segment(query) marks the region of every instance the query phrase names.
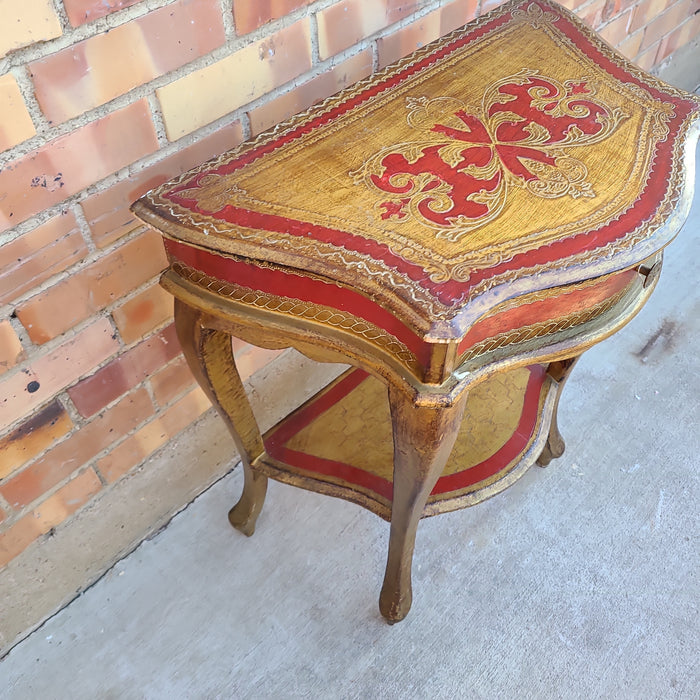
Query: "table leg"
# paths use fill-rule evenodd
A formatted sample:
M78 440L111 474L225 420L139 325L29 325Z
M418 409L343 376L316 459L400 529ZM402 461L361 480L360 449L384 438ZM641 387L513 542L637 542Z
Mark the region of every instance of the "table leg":
M391 623L401 621L407 614L412 604L411 568L417 527L426 502L450 455L459 430L466 403L466 395L453 406L420 407L414 405L404 393L390 386L389 392L394 438L394 469L391 526L387 565L379 602L380 612Z
M254 532L256 520L263 506L267 487L267 477L253 470L251 463L264 452L263 441L251 407L235 364L230 335L224 332L203 327L201 323L201 312L176 299L175 304L175 319L177 334L186 359L195 377L227 424L241 459L244 472L244 487L239 502L229 511L229 520L234 527L250 537Z
M559 401L565 384L580 356L581 355L568 359L550 363L547 372L557 383L557 388L549 434L544 448L537 460L538 467L546 467L554 459L563 455L565 448L565 442L559 430L557 417Z

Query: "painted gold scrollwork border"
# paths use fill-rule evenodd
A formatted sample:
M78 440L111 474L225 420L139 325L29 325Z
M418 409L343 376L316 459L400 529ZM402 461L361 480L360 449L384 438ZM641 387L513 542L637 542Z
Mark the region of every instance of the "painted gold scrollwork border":
M686 176L683 165L684 155L683 141L694 121L690 118L681 125L672 153L671 177L663 200L652 217L638 226L636 230L595 250L573 255L563 259L530 267L521 267L488 278L470 288L467 296L452 306L442 305L427 289L379 260L345 250L341 251L329 245L307 253L341 266L355 264L362 266L361 272L381 287L388 283L403 298L410 300L419 308L424 304L428 316L433 319L449 319L454 317L466 303L496 286L534 275L581 264L596 264L634 247L649 237L672 213L684 193ZM390 67L358 82L354 86L283 122L236 148L171 181L170 188L189 180L197 173L215 168L254 149L272 142L291 129L299 126L311 117L325 114L343 101L359 94L394 71L401 70L423 59L435 50L431 43ZM556 10L575 25L578 31L592 43L598 52L636 78L645 86L679 98L695 100L700 106L700 98L668 85L643 71L604 43L570 11L557 5ZM193 227L205 235L209 232L226 233L217 229L215 219L201 215L198 221L189 217L171 202L161 197L163 187L151 191L144 199L154 213L151 223L157 227L158 210L168 211L168 218L163 218L163 228L167 229L169 219L183 231ZM462 262L435 262L425 270L432 276L466 282L469 278L470 266ZM470 26L476 29L493 20L528 4L518 0L511 0L474 21ZM235 234L255 244L279 246L283 236L271 236L270 232L240 231ZM665 114L660 114L652 121L651 129L660 140L665 139ZM446 45L458 38L464 31L460 28L441 39ZM642 87L634 86L636 96L654 101L650 94ZM174 231L170 235L177 240L193 240L187 236ZM505 262L502 250L493 264ZM554 7L548 0L537 0L544 6ZM369 101L381 100L383 95L381 91ZM404 251L394 250L399 256Z
M333 308L304 301L265 293L214 278L200 271L175 261L170 268L184 279L198 287L243 304L253 306L257 308L315 322L345 331L368 341L393 357L402 365L418 376L421 370L417 357L408 347L394 336L379 327L353 315Z
M574 314L556 319L547 320L495 335L473 346L458 359L460 363L469 361L496 349L551 335L588 322L608 311L621 301L629 291L627 286L617 293L597 304Z

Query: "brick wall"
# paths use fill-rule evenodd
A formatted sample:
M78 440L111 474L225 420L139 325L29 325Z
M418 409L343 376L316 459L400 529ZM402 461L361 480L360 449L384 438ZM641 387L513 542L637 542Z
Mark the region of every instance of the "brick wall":
M194 421L210 406L186 368L173 331L171 299L156 284L166 262L158 237L138 226L127 205L152 187L292 115L499 4L493 0L0 0L3 20L0 26L0 343L0 567L31 546L50 546L50 534ZM700 0L567 0L563 2L642 68L651 69L700 34ZM267 363L276 353L234 344L244 378Z

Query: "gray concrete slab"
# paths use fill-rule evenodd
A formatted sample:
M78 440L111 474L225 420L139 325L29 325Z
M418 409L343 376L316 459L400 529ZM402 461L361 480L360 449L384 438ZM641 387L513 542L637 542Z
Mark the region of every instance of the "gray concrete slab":
M627 328L584 355L567 386L559 417L568 452L547 469L533 468L510 489L478 507L430 518L419 525L414 568L414 607L406 621L391 627L382 622L376 606L388 537L388 525L360 507L273 483L254 538L248 539L229 528L225 517L242 484L238 468L178 515L167 528L116 565L106 576L15 648L0 665L0 694L8 698L368 698L697 698L700 686L698 469L700 376L697 349L700 332L699 256L700 196L696 196L690 219L668 252L661 281L649 304Z
M238 460L232 438L215 411L212 409L191 427L158 451L139 468L99 494L89 505L46 537L40 539L0 570L0 659L16 644L97 580L118 561L167 524L174 515L212 484L228 473ZM253 407L263 430L269 428L322 388L344 368L339 365L318 365L291 350L282 354L246 382Z

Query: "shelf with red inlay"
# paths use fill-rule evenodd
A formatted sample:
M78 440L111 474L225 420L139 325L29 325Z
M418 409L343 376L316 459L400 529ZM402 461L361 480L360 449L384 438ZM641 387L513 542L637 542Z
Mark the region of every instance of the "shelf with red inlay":
M363 370L350 369L263 436L266 452L254 465L274 478L358 503L389 520L391 515L393 455L392 426L386 386ZM477 385L469 394L461 428L450 458L428 499L423 517L472 505L501 491L527 470L541 453L551 415L555 384L547 374L545 365L537 364L497 374Z

